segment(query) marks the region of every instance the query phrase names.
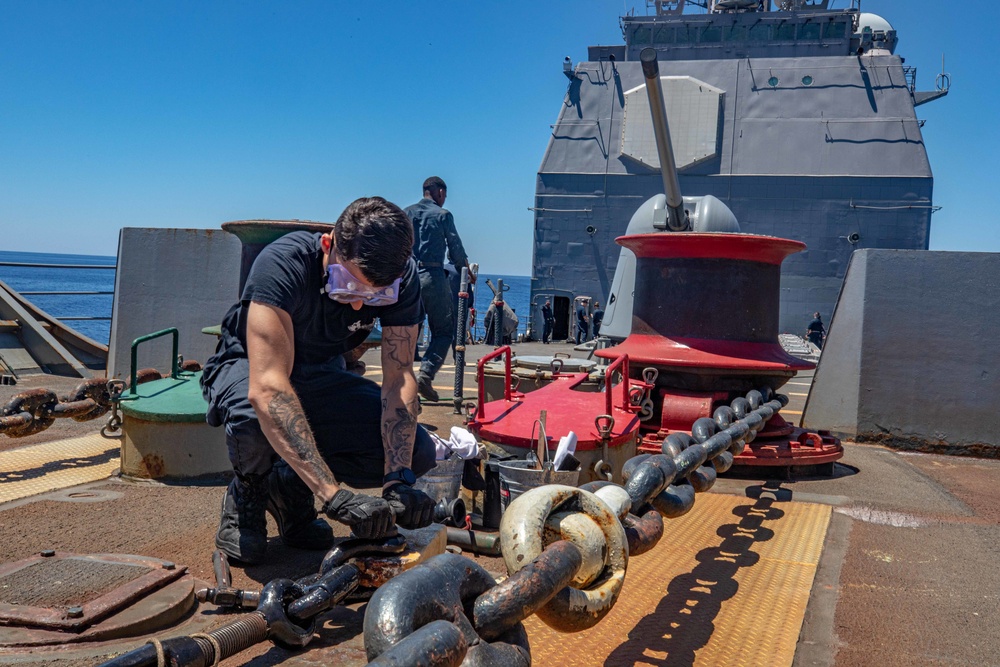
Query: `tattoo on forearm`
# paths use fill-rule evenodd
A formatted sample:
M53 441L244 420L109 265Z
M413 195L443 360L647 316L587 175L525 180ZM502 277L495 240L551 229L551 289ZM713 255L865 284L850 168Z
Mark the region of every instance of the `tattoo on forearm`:
M401 367L412 367L416 340L415 327L387 327L384 332L382 343L390 359Z
M294 394L287 392L277 392L272 398L268 405L268 412L280 434L301 459L312 467L320 481L324 483L336 483L332 473L326 463L319 454L314 436L298 398Z
M417 424L416 420L407 407L397 407L393 417L384 416L383 423L383 440L385 451L387 471L410 466L412 461L412 452Z

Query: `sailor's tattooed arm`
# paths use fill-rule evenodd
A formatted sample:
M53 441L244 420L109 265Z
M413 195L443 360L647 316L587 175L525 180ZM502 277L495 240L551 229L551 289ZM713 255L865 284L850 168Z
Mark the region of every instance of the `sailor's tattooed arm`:
M284 310L265 304L252 302L249 309L247 328L247 347L250 370L248 397L255 410L262 430L275 452L291 466L306 485L324 502L330 499L340 490L333 474L318 452L314 435L308 423L302 406L291 385L290 377L294 356L294 348L291 318Z
M279 391L274 393L268 405L268 412L279 435L295 453L301 461L309 466L320 481L326 484L336 484L336 480L328 466L319 454L314 436L310 428L298 397L291 391Z
M384 327L381 347L383 372L382 397L382 436L385 453L385 473L411 466L419 406L415 379L412 367L417 335L417 326L404 327Z

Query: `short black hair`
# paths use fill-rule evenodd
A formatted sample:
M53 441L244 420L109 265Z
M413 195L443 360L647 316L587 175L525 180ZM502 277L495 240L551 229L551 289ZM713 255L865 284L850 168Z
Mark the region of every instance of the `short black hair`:
M355 263L367 280L377 287L388 286L401 277L412 253L413 241L413 225L404 212L396 205L380 197L358 198L346 208L335 223L334 230L338 254L344 259Z
M434 193L440 190L444 190L447 191L447 186L443 180L437 176L433 176L426 179L423 184L423 190Z

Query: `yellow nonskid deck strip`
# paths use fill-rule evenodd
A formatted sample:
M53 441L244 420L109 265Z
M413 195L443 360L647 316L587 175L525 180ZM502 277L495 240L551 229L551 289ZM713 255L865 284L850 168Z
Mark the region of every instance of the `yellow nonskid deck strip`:
M120 468L120 438L108 438L97 433L89 435L0 452L0 503L107 478Z
M717 494L700 494L690 514L665 522L665 535L652 551L629 560L624 588L613 611L596 627L580 633L564 634L553 631L533 616L526 621L534 664L564 667L646 665L791 666L830 516L829 506L794 502L784 503Z

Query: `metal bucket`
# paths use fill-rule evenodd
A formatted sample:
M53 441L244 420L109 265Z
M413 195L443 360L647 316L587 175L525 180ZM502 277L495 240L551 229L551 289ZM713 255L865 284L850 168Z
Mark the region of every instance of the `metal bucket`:
M580 470L568 471L544 470L535 469L533 462L524 460L499 461L501 503L504 510L514 500L527 490L549 484L557 484L575 487L578 483Z
M427 494L436 501L447 500L453 500L459 497L464 468L465 460L456 456L450 459L436 461L436 466L419 478L414 486Z

